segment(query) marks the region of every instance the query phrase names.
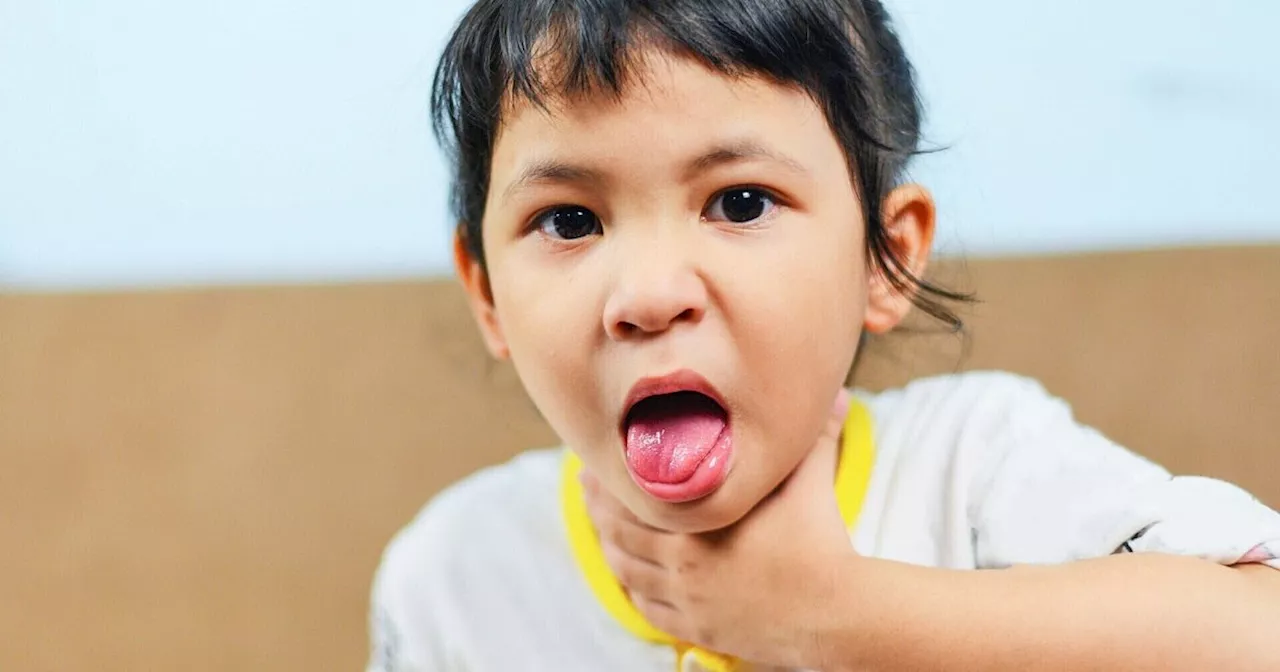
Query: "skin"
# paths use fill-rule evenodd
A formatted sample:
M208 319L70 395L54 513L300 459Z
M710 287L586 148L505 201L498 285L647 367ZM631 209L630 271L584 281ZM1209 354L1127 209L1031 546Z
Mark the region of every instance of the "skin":
M1266 671L1280 669L1276 616L1280 601L1280 572L1263 565L1221 566L1197 559L1157 555L1122 555L1058 565L969 572L921 567L859 556L851 549L830 484L838 423L832 422L810 456L780 490L738 524L713 534L691 536L647 527L591 479L586 478L587 505L600 533L611 568L651 623L676 637L759 664L801 669L866 671L891 670L1005 670ZM769 585L769 591L740 590L743 585Z
M853 359L862 330L888 331L908 312L911 303L866 267L861 209L843 152L819 109L805 93L753 79L728 80L686 60L653 53L621 100L600 96L556 102L549 112L516 100L510 103L495 145L483 235L488 273L457 241L457 267L491 353L512 360L530 396L553 428L611 494L648 524L671 531L700 532L723 528L738 520L779 485L811 450ZM723 396L730 418L734 449L726 482L711 495L695 502L675 504L655 500L634 483L625 465L622 426L626 394L638 380L689 368L706 378ZM889 197L887 221L905 260L923 272L933 232L933 203L925 189L906 185ZM604 222L601 234L570 240L546 234L538 215L565 204L590 209ZM774 205L749 224L726 221L719 193L734 187L758 187L774 194Z
M759 663L824 670L984 669L1280 670L1275 614L1280 606L1280 573L1264 567L1226 568L1191 559L1128 555L1043 568L961 573L859 557L851 547L832 492L839 421L846 403L839 390L863 331L888 332L907 314L911 303L865 264L862 210L839 145L813 101L800 92L754 79L725 79L685 60L653 53L620 101L598 96L559 102L546 111L511 100L497 138L483 233L488 272L456 241L457 269L490 352L512 360L530 395L556 432L584 459L588 505L611 566L638 607L654 625L683 640ZM675 505L654 500L633 483L625 467L621 431L624 398L634 381L684 368L700 372L726 397L735 447L730 476L718 491L699 501ZM897 250L917 276L925 270L934 228L934 204L925 189L910 185L895 189L883 202L886 227ZM745 186L764 187L777 195L778 207L748 227L723 220L717 197L723 190ZM547 235L538 214L562 204L589 208L603 221L602 233L570 241Z

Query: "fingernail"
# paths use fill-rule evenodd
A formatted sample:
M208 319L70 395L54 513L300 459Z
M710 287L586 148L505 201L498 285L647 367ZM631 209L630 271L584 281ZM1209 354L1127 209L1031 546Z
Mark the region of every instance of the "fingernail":
M838 392L833 407L834 411L838 413L844 413L850 407L852 396L848 390L842 387Z

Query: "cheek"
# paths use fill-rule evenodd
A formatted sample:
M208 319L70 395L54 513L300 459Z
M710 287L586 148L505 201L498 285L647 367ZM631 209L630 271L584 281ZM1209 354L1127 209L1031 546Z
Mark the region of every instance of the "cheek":
M790 236L755 254L753 274L734 273L726 290L727 314L739 345L742 369L749 377L751 423L744 428L744 449L750 451L758 487L772 487L807 454L825 423L831 405L851 366L860 336L866 293L861 235L851 224L804 222L797 226L810 225L802 235Z
M496 313L511 353L511 360L531 399L560 436L570 442L584 437L575 436L573 428L582 426L596 409L599 397L593 355L598 349L599 320L597 306L599 302L591 290L599 284L571 278L516 254L503 254L491 259L491 283Z
M771 241L767 247L753 251L752 272L730 274L726 291L734 305L727 310L751 352L746 352L752 365L777 366L796 369L794 376L811 375L819 377L851 360L860 334L867 292L861 234L854 225L841 222L801 221L792 224L797 233ZM777 383L789 386L788 375L770 377ZM772 393L787 393L788 389L772 389Z

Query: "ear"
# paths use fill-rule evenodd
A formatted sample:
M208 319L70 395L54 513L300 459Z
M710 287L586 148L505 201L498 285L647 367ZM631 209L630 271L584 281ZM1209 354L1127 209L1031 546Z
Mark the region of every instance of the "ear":
M502 331L492 297L487 274L482 263L471 254L466 239L464 226L459 226L455 233L453 246L455 271L466 292L471 309L490 354L498 359L508 359L509 349Z
M905 270L909 271L913 277L922 278L928 265L935 229L936 207L931 194L920 185L908 184L897 187L886 196L881 207L882 220L890 247ZM893 269L886 269L874 264L870 270L868 298L864 324L866 331L876 334L887 333L903 321L911 309L914 289L909 287L899 291L889 280L888 273Z

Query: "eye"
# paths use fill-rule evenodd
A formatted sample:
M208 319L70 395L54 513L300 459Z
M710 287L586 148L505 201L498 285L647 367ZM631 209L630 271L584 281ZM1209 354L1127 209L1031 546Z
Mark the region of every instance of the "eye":
M764 189L753 187L734 187L718 194L708 206L704 214L705 218L712 221L726 221L738 224L748 224L754 222L771 213L778 205L775 197Z
M545 235L553 239L564 240L574 240L601 233L602 227L600 220L591 210L578 206L559 206L543 212L533 221L533 227Z

